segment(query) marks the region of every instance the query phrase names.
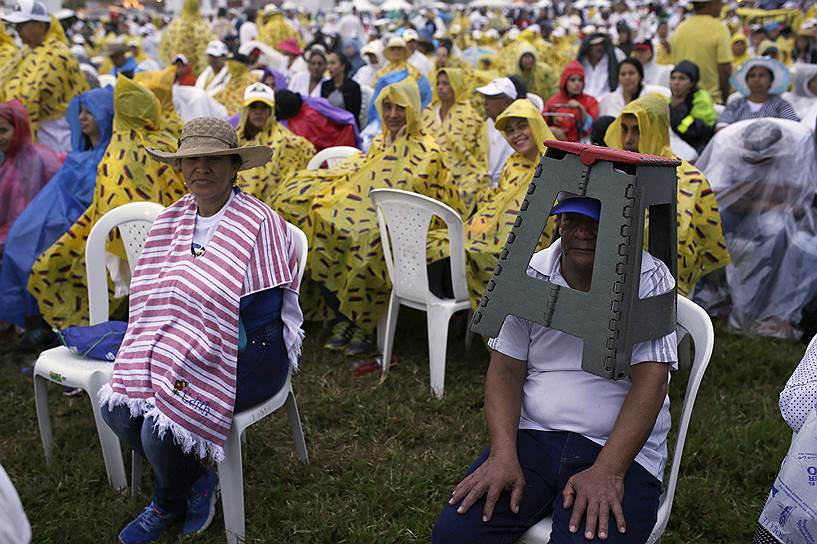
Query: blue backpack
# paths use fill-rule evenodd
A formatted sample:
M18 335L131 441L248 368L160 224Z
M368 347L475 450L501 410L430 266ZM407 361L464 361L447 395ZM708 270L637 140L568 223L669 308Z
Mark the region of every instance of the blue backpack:
M127 327L127 322L119 321L108 321L97 325L89 326L77 326L69 327L56 332L63 345L76 354L83 358L113 362L123 340Z

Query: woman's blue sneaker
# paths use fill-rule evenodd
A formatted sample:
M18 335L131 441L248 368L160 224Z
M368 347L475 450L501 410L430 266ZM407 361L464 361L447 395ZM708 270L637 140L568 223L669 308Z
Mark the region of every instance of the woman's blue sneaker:
M120 544L146 544L154 542L158 540L166 529L179 519L180 514L172 513L164 510L152 501L139 515L120 532L119 537Z
M187 536L201 533L207 529L215 514L216 504L219 488L219 482L217 474L213 471L206 469L204 475L197 480L193 485L188 500L188 506L183 527L183 535Z

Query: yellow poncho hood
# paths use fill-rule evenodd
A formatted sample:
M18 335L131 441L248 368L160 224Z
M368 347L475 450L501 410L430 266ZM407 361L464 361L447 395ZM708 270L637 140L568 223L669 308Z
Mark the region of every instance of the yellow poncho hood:
M534 57L534 62L539 62L539 55L537 50L531 43L527 42L520 42L517 47L516 64L515 69L521 70L521 61L522 57L526 54L530 54Z
M158 99L152 92L142 85L120 74L117 78L114 90L114 109L115 113L113 125L114 131L157 129L161 126L161 105Z
M5 25L0 25L0 47L8 46L12 46L16 45L14 41L9 34L5 31Z
M526 99L520 99L515 101L501 114L497 118L495 126L499 130L504 132L505 127L508 121L513 118L522 118L527 120L532 134L540 154L544 153L546 149L543 141L550 140L554 140L555 137L541 115L536 109L532 102Z
M419 89L413 78L409 77L384 87L378 96L376 102L376 108L381 119L383 119L383 101L388 99L394 103L406 109L406 135L414 135L419 131L421 118L421 103ZM383 127L384 136L388 133L388 129L384 122Z
M622 135L621 119L623 115L632 114L638 119L638 123L640 136L639 141L639 153L671 157L672 153L669 141L669 107L666 98L654 93L650 93L626 105L622 112L607 129L605 136L605 142L611 148L622 149L621 139Z
M135 75L133 80L142 85L152 92L156 96L160 103L164 114L171 115L175 111L172 100L173 94L173 84L175 77L176 69L176 65L171 65L162 70L142 72Z
M200 16L200 4L199 0L185 0L182 7L182 14L187 16L196 17Z
M445 67L436 71L435 76L435 82L441 73L445 73L453 90L454 98L454 102L463 102L469 100L469 96L467 94L467 90L465 73L462 69ZM433 100L439 102L435 83L433 91Z

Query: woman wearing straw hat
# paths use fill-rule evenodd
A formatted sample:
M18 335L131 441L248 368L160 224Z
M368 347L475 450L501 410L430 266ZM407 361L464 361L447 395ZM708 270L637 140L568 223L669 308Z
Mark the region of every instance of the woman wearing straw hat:
M768 57L755 57L745 62L738 71L731 79L732 86L743 96L727 104L726 109L718 115L718 121L716 131L736 122L748 119L767 118L777 118L800 121L792 106L780 96L789 87L790 73L786 66L780 62Z
M234 413L256 405L273 395L285 382L290 366L296 366L302 339L295 247L284 220L260 201L234 187L238 171L263 165L270 159L271 150L264 146L239 147L236 133L227 122L214 118L196 118L185 125L176 154L147 149L152 158L181 169L189 193L159 214L148 235L131 284L129 326L117 356L111 382L99 392L103 418L121 439L150 462L156 480L152 501L118 536L123 544L155 542L168 526L183 519L183 535L201 533L212 520L218 488L217 473L204 467L201 459L224 460L223 447Z

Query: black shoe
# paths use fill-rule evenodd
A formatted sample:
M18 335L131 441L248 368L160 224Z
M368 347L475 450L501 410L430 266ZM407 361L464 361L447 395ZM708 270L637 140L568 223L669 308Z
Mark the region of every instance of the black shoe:
M60 345L60 342L56 334L47 329L36 329L30 330L23 334L17 344L17 350L24 352L40 352Z
M360 328L354 327L354 331L350 340L346 346L345 353L347 356L356 357L374 355L378 354L376 342L373 334L367 333Z
M343 351L350 342L354 328L351 322L347 320L341 320L336 323L333 328L330 337L324 345L324 348L331 351Z

